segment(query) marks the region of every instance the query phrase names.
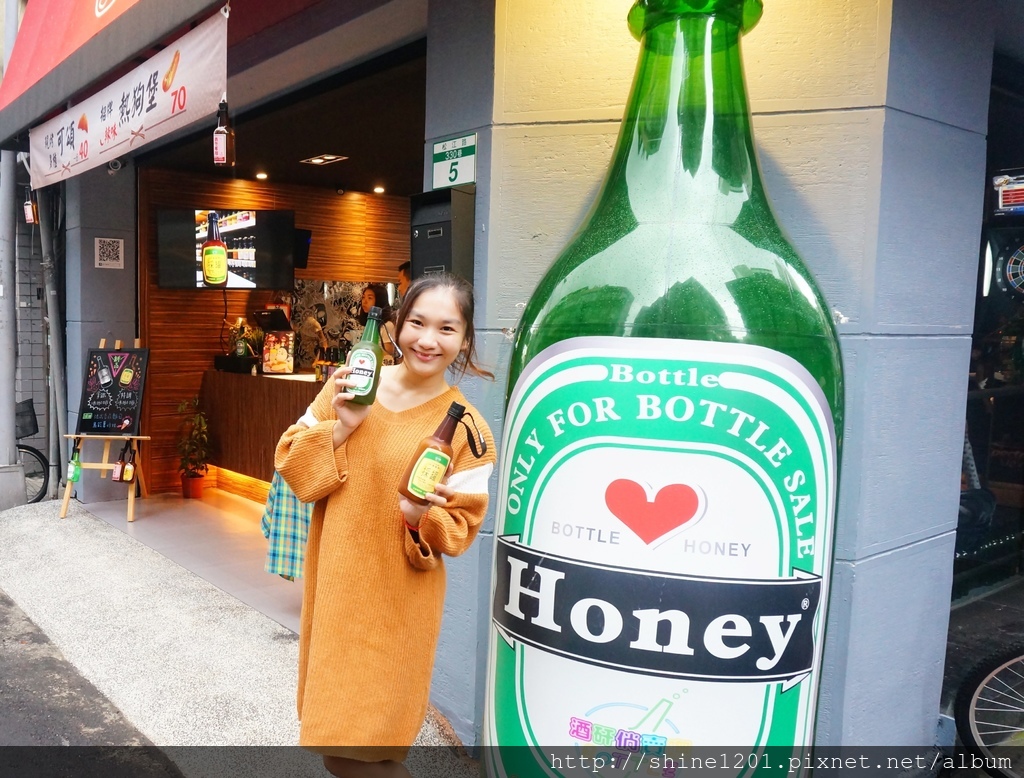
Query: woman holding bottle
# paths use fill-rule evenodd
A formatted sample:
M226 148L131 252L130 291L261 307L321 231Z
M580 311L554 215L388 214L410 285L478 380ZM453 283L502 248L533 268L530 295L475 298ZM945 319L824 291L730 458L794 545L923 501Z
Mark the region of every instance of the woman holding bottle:
M300 744L323 755L326 768L336 776L409 775L401 763L424 721L445 592L444 556L461 555L473 541L485 517L495 449L490 430L457 387L448 384L449 369L456 380L466 374L493 377L475 363L472 287L455 276L433 275L411 285L396 323L396 340L406 356L400 365L383 367L373 404L355 404L348 367L339 368L300 420L282 435L274 463L301 501L316 501L309 533L300 635L298 710L301 723ZM454 438L447 480L437 484L421 505L399 494L401 479L420 444L443 421L453 402L466 407L480 429L474 452L468 427L460 426Z

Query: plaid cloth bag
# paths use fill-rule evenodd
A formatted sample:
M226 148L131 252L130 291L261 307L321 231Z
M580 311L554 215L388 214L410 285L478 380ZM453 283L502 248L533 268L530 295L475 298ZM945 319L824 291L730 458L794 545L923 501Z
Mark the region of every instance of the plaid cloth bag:
M301 502L276 470L272 479L261 523L262 532L269 542L265 568L266 572L279 575L288 580L294 580L301 577L304 561L304 556L313 504Z

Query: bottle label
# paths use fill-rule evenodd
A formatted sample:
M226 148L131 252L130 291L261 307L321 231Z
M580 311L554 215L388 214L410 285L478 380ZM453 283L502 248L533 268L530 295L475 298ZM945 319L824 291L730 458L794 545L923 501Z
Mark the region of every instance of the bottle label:
M123 460L119 460L114 464L111 476L111 480L116 482L121 480L122 472L125 466L125 462Z
M835 436L828 402L809 373L790 357L762 347L680 340L588 337L563 341L537 355L516 382L506 415L496 521L491 636L485 739L491 745L527 747L486 749L491 775L563 774L551 764L550 746L563 746L579 753L663 749L726 744L752 752L767 745L802 746L812 739L831 558L836 475Z
M135 468L134 463L129 461L125 463L121 475L121 481L127 483L133 482Z
M71 482L76 482L79 480L81 472L80 462L76 459L71 459L68 464L67 475L67 480Z
M409 492L422 499L428 494L432 494L437 483L443 479L451 459L448 455L441 451L427 448L423 451L412 469L407 488Z
M354 349L348 362L352 369L348 377L354 384L348 391L357 396L367 396L373 388L375 375L378 367L376 354L371 349Z
M226 133L218 133L213 134L213 153L215 165L225 165L227 161L227 137Z
M202 253L202 264L204 283L208 285L214 285L223 284L227 278L227 256L225 247L219 245L203 246Z

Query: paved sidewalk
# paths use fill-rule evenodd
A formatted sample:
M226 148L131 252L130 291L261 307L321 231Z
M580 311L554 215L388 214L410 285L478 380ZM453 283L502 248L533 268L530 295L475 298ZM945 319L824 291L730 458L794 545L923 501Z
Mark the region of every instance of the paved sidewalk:
M112 725L90 741L90 727L25 725L35 733L22 732L4 745L127 745L152 743L160 747L187 778L236 774L257 775L326 776L320 758L294 746L299 735L294 703L297 668L297 635L72 503L67 520L58 519L59 503L51 501L0 512L0 589L11 598L4 637L18 634L14 657L7 642L1 655L14 662L22 640L37 643L53 669L51 701L66 695L76 701L64 713L89 709ZM415 775L476 776L477 764L445 748L423 748L410 753L409 768ZM417 744L446 745L452 742L442 722L428 718ZM24 716L30 721L39 713L7 706L3 717ZM242 746L228 749L178 748L187 746ZM77 732L73 740L63 733Z

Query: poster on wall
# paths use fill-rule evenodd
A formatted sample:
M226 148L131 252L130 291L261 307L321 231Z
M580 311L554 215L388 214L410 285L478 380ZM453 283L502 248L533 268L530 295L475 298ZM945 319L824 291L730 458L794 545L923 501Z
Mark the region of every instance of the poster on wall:
M76 434L117 435L138 435L148 354L148 349L90 349L88 353Z

